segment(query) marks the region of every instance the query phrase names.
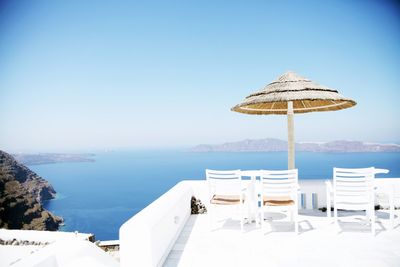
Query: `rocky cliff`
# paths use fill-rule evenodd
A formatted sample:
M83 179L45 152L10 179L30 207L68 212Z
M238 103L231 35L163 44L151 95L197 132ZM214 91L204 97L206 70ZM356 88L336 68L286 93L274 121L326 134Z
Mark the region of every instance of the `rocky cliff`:
M18 162L10 155L0 150L0 228L17 229L46 230L57 230L62 220L61 218L56 216L44 209L42 205L44 201L54 198L56 193L54 189L48 182L26 167Z

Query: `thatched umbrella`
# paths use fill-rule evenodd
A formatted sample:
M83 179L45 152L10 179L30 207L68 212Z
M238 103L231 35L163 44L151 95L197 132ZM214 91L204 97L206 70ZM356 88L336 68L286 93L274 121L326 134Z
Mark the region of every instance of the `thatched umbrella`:
M333 111L348 108L357 104L353 99L346 98L339 94L337 90L322 86L315 83L308 79L304 78L293 72L287 72L274 81L267 85L263 89L248 96L239 104L234 107L230 110L242 113L260 115L266 115L275 114L282 115L287 114L288 122L288 169L294 169L294 128L293 113L304 113L320 111Z

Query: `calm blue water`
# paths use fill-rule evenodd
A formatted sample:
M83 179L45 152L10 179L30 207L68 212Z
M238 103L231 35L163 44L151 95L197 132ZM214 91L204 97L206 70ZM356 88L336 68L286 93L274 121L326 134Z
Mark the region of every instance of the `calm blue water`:
M118 239L118 229L127 220L178 182L184 179L204 179L204 172L205 168L218 169L286 169L287 156L286 152L258 153L195 153L176 151L136 151L132 152L113 152L97 154L95 158L96 162L82 163L66 163L30 166L29 167L52 184L58 193L57 199L48 202L45 207L66 220L62 231L77 231L95 234L98 240ZM390 174L378 177L400 177L400 153L320 153L298 152L296 156L296 166L299 170L299 179L314 179L331 177L333 167L367 167L371 166L390 169Z

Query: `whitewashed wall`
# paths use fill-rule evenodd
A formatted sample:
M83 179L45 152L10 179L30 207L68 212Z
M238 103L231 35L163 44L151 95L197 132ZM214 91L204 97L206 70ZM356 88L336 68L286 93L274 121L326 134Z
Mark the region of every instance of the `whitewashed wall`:
M205 179L203 180L188 180L180 182L159 198L133 217L123 224L120 229L120 259L121 267L136 266L161 266L184 226L191 212L190 201L191 197L194 196L199 199L208 207L208 188ZM326 191L325 180L322 179L318 180L300 180L300 200L301 209L314 209L326 207ZM385 206L387 202L387 193L391 190L396 194L395 205L400 207L400 178L396 179L390 178L390 186L385 187L381 187L378 195L377 204ZM249 185L250 181L244 181L244 183Z
M185 182L180 182L163 195L122 225L119 232L120 242L120 261L121 267L136 266L161 266L176 240L190 215L191 211L191 199L193 192L192 187Z

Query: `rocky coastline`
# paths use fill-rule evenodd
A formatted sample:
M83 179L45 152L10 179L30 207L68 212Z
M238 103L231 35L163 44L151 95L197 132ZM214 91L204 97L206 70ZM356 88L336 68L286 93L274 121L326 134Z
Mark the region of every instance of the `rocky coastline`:
M52 199L56 196L56 192L52 186L48 182L25 166L17 161L9 154L0 150L0 228L13 229L38 230L48 230L53 231L58 230L59 226L63 222L62 218L57 216L46 210L43 206L44 201Z
M90 153L80 154L58 153L39 153L35 154L17 153L12 155L17 161L23 164L28 166L33 165L50 164L61 163L68 163L89 162L95 162L94 157L95 155Z

